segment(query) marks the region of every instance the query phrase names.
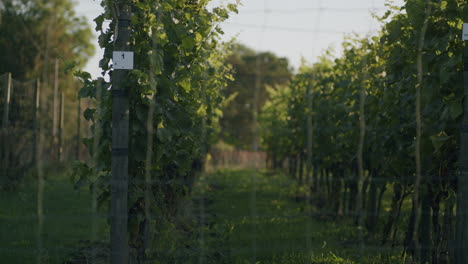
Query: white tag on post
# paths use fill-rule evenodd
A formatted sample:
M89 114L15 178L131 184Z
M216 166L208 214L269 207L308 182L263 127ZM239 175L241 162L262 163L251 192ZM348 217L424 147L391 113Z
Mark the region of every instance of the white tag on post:
M463 28L463 35L462 40L467 41L468 39L468 23L464 23Z
M123 51L114 51L113 54L113 68L116 70L132 70L134 67L134 54L133 52Z

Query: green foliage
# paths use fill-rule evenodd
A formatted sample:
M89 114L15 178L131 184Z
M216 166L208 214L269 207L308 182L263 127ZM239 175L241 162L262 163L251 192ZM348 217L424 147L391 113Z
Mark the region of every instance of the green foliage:
M2 15L0 23L0 54L3 63L0 67L0 74L10 71L15 79L22 80L47 76L48 79L42 82L48 82L52 79L54 59L59 58L64 65L73 63L78 67L83 67L87 60L94 52L94 47L91 43L92 33L83 17L78 17L73 9L74 5L71 0L55 0L46 2L38 0L5 0L0 11ZM72 75L61 74L63 86L69 85Z
M256 52L241 44L234 44L231 55L227 58L227 62L233 66L234 74L234 81L229 84L227 88L223 93L226 97L232 96L232 101L223 109L224 113L221 119L222 137L224 141L239 148L251 150L254 142L258 140L255 133L257 125L255 118L256 112L261 112L264 105L268 99L267 86L284 85L288 83L292 76L291 68L289 67L287 59L278 57L272 53L268 52Z
M308 133L313 133L311 166L316 175L325 169L337 183L328 191L327 208L334 209L337 215L351 208L332 197L351 192L351 198L356 189L352 179L356 177L357 159L356 154L359 138L359 95L363 85L366 93L365 113L366 133L364 147L364 167L370 178L377 177L379 187L386 183L400 183L408 190L414 189L416 119L415 112L418 44L425 15L426 1L405 1L401 13L398 8L391 8L381 20L383 27L378 36L361 38L356 37L348 38L343 42L342 56L334 59L326 55L316 64L303 67L288 87L275 87L270 89L270 99L265 105L261 118L262 132L262 143L273 163L280 167L285 160L294 161L309 154L307 147ZM423 78L421 86L422 124L421 151L423 166L423 195L428 195L434 210L435 204L450 203L450 193L457 189L455 178L458 170L459 136L459 126L463 112L462 66L463 43L460 36L463 8L467 5L462 1L431 1L431 13L422 53L423 63ZM440 234L433 233L433 247L440 247ZM424 241L423 235L431 232L430 228L421 224L425 231L421 231L421 236L413 239ZM450 237L455 234L449 229L453 224L453 218L445 224ZM313 185L327 187L326 183L314 181ZM437 213L433 212L436 220L443 221ZM308 118L312 118L312 127L307 126ZM293 165L291 174L295 176L297 171ZM367 213L371 213L369 207L365 207ZM312 110L308 108L311 99Z
M0 5L1 20L0 25L0 74L11 72L14 80L31 84L22 88L14 84L12 90L12 99L13 105L17 103L25 92L28 96L22 100L20 106L15 106L23 116L29 111L26 115L32 116L34 105L33 99L34 89L32 81L36 80L40 81L39 122L42 137L42 147L48 151L41 151L40 159L45 162L57 159L56 149L57 145L52 136L53 114L53 101L55 66L55 62L58 61L58 97L60 101L60 93L64 92L64 126L62 130L63 152L63 160L68 161L75 152L70 150L76 146L77 124L76 120L78 99L77 94L79 83L70 71L75 68L84 67L87 61L93 54L95 49L91 42L93 37L91 29L84 18L77 15L74 10L75 1L70 0L4 0ZM21 122L21 117L11 116L10 120ZM23 131L15 134L24 138L25 132ZM32 131L32 124L25 128ZM12 140L16 142L21 140Z
M152 231L151 241L164 233L164 222L176 215L182 197L190 191L195 176L201 170L210 144L214 143L219 129L218 124L224 99L221 92L231 78L229 65L225 64L228 46L219 42L220 31L218 24L228 18L230 12L235 6L215 8L211 13L207 8L207 1L185 1L171 0L161 1L144 0L124 2L131 6L132 13L131 22L132 34L130 45L135 54L135 69L130 72L125 85L130 88L129 93L130 111L129 176L129 239L132 250L141 252L143 245L138 244L145 235L141 225L150 220L144 217L145 190L150 192L151 215L159 216L150 223ZM111 168L111 114L112 98L105 79L91 80L86 74L80 73L85 85L80 92L80 96L96 99L96 108L85 110L85 118L93 122L93 136L89 140L87 145L94 162L77 171L83 180L95 184L100 181L105 184L98 184L101 201L109 202L109 176ZM109 30L102 28L102 21L115 18L115 7L112 1L102 1L105 12L96 18L97 30L101 32L99 43L104 50L104 57L100 63L103 70L103 75L112 74L111 56L114 48L115 20L110 24ZM143 250L145 258L156 259L157 248L166 246L154 242L153 247ZM148 173L152 183L146 183ZM92 175L87 167L91 167Z

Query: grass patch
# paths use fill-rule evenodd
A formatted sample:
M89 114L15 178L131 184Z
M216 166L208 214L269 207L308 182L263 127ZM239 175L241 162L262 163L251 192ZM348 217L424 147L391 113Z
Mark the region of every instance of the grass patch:
M98 239L107 239L106 220L104 215L94 217L91 209L92 201L90 192L86 189L74 190L73 185L69 177L62 172L48 172L44 188L43 213L44 213L42 234L39 240L37 235L38 229L37 204L37 180L31 176L26 177L16 191L6 192L0 192L0 246L2 263L35 263L40 255L44 263L63 263L67 256L79 247L79 242L89 240L93 237L92 228L94 220ZM42 249L39 253L39 246L42 242Z
M319 213L315 209L295 200L295 185L294 181L283 175L244 170L242 171L221 171L202 178L199 182L198 189L199 194L211 202L207 207L208 215L207 222L212 222L217 231L217 235L212 239L205 242L207 249L217 252L223 258L212 261L208 254L202 263L315 263L320 264L369 263L401 263L398 249L382 248L374 244L367 244L359 238L360 231L347 220L329 221L319 220L315 215Z
M360 233L349 219L333 221L317 217L321 211L308 206L304 200L297 201L297 187L294 181L284 175L251 170L231 171L226 170L202 176L197 180L191 196L184 198L176 216L171 219L159 219L157 232L153 246L153 263L217 263L256 263L261 264L292 263L343 264L402 263L399 248L382 247L377 242L365 244L359 237ZM49 172L47 176L44 193L44 221L41 241L43 250L39 255L37 235L38 226L37 209L37 180L30 176L23 181L16 192L0 192L0 246L2 263L35 263L40 255L44 263L62 263L79 250L90 244L79 242L92 240L92 228L94 220L98 240L107 242L109 230L104 213L99 217L93 216L91 208L92 203L90 191L86 189L74 190L70 178L61 172Z

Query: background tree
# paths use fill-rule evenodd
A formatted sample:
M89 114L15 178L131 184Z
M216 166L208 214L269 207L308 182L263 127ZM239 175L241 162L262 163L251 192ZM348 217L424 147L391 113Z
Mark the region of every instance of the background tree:
M268 94L266 88L267 85L272 86L286 84L289 82L292 76L292 71L286 58L281 58L270 52L263 52L257 53L243 44L234 44L232 54L226 62L232 65L234 72L234 79L224 92L225 97L235 96L225 109L221 120L222 138L225 142L242 149L251 149L254 142L258 142L255 135L257 125L254 119L254 112L260 112L268 98ZM257 85L259 89L257 96L255 94ZM254 98L258 98L256 103ZM257 74L259 79L257 81Z
M92 32L84 17L78 17L74 10L74 3L70 0L50 0L46 1L34 0L5 0L0 7L1 12L0 31L0 75L7 72L11 72L14 79L21 81L40 79L42 84L41 91L41 127L47 131L52 129L54 78L56 60L59 65L58 77L59 83L59 92L65 92L65 107L66 115L64 127L64 142L72 142L76 134L76 123L77 107L77 94L79 85L72 73L65 72L67 68L82 68L94 52L94 47L91 42ZM45 138L45 144L53 141L49 138ZM47 136L51 133L43 133ZM73 148L69 148L70 153Z

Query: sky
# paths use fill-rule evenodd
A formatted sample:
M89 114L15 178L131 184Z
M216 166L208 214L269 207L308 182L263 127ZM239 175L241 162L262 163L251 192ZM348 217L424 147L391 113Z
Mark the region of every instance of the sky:
M386 9L385 4L389 0L242 0L239 10L239 14L233 14L222 26L224 33L223 40L228 41L235 37L237 41L259 51L270 51L281 57L287 57L292 66L297 69L300 65L302 58L308 63L313 63L326 50L331 48L339 54L340 46L345 36L357 33L361 35L374 34L381 26L371 13L382 15ZM78 15L86 17L93 29L95 25L93 21L102 11L99 0L75 0ZM97 39L93 39L98 50L95 55L84 69L96 77L100 72L98 64L102 54L97 45ZM235 0L212 0L210 7L227 4ZM392 0L391 3L399 6L403 5L403 0Z

